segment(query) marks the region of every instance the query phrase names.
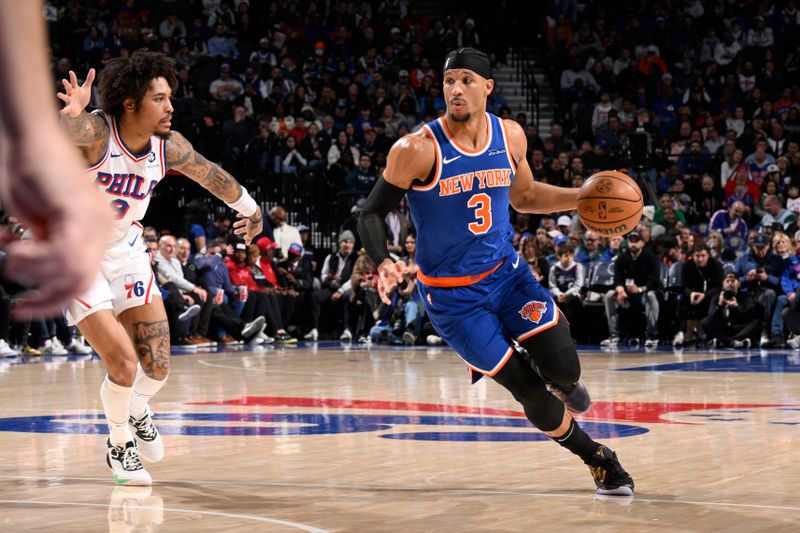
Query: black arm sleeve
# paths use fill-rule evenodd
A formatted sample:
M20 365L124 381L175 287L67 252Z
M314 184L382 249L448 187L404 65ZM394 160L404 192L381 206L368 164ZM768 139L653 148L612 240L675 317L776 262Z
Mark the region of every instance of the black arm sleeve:
M383 177L380 176L361 210L358 223L358 231L368 255L376 266L389 257L385 224L385 218L392 208L398 205L405 195L406 190L385 181Z

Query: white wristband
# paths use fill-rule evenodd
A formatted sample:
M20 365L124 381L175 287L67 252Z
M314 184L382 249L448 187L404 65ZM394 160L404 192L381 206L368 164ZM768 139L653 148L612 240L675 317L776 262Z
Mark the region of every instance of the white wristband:
M258 205L245 188L241 185L242 193L239 199L231 203L227 203L228 206L235 211L247 217L249 217L256 213L258 209Z

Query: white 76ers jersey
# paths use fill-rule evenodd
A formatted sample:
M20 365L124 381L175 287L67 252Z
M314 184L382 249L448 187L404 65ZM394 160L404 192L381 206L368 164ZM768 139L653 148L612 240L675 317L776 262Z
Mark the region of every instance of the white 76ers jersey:
M115 244L126 236L132 224L144 217L149 204L152 191L166 173L166 141L154 135L150 140L150 151L137 155L127 148L123 142L115 119L97 111L95 113L105 119L110 129L108 145L105 153L99 162L87 169L97 185L104 193L112 208L115 220L109 242Z

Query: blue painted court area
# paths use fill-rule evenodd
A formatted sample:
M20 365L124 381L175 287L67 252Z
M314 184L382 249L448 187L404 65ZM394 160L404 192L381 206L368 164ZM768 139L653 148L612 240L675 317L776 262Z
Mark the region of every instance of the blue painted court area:
M751 372L774 373L800 373L800 357L796 354L776 351L768 353L763 356L758 353L750 353L732 357L710 359L688 362L668 363L618 369L620 371L676 371L699 372Z
M160 432L165 435L210 436L280 436L329 435L349 433L382 432L407 426L447 426L446 431L409 431L401 433L383 433L377 436L388 439L403 440L480 442L550 441L548 436L533 429L525 418L422 415L382 415L291 413L199 413L179 412L155 414ZM74 415L70 414L5 418L0 418L0 431L46 433L81 434L87 435L106 434L108 430L101 414ZM647 428L625 424L587 421L581 425L592 438L614 438L634 436L649 432ZM499 431L495 428L516 428L528 431ZM465 426L477 429L464 431ZM204 425L191 425L197 421ZM215 422L220 425L206 425Z

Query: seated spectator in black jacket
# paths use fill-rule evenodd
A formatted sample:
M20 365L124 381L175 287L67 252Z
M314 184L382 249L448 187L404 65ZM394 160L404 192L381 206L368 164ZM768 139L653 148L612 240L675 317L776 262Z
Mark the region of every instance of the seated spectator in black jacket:
M318 330L321 311L323 303L330 301L338 305L342 305L349 300L352 288L350 280L357 254L354 253L355 235L351 230L344 230L339 237L339 248L338 252L328 255L324 261L321 272L322 289L313 291L311 298L311 329L304 338L311 341L316 341L319 335ZM349 328L349 321L348 306L344 305L344 330L341 336L342 340L352 340L352 334ZM341 296L346 296L343 301Z
M566 317L571 329L573 338L576 338L576 330L577 320L582 307L580 291L584 284L585 273L584 266L574 260L574 249L566 243L561 243L556 253L558 259L551 268L549 272L549 288L558 307Z
M672 344L677 347L697 341L697 336L700 332L701 320L708 315L709 304L717 295L722 282L723 274L722 264L716 259L711 257L709 249L705 243L700 242L695 244L693 248L692 259L683 263L681 273L681 285L683 297L679 304L678 312L680 329L676 334Z
M638 231L632 231L627 235L628 247L624 253L620 254L616 262L614 276L615 288L607 292L604 297L609 333L609 338L601 342L601 346L616 346L619 341L620 332L618 316L620 307L626 308L632 305L640 308L644 307L646 318L646 347L655 347L658 343L657 327L659 311L658 291L661 285L659 275L659 261L655 254L645 247L645 242Z
M701 323L703 329L710 341L711 346L715 348L722 347L748 348L757 340L762 327L762 321L759 310L755 301L750 294L740 291L740 285L739 280L734 272L730 272L724 276L721 293L710 302L709 314Z

